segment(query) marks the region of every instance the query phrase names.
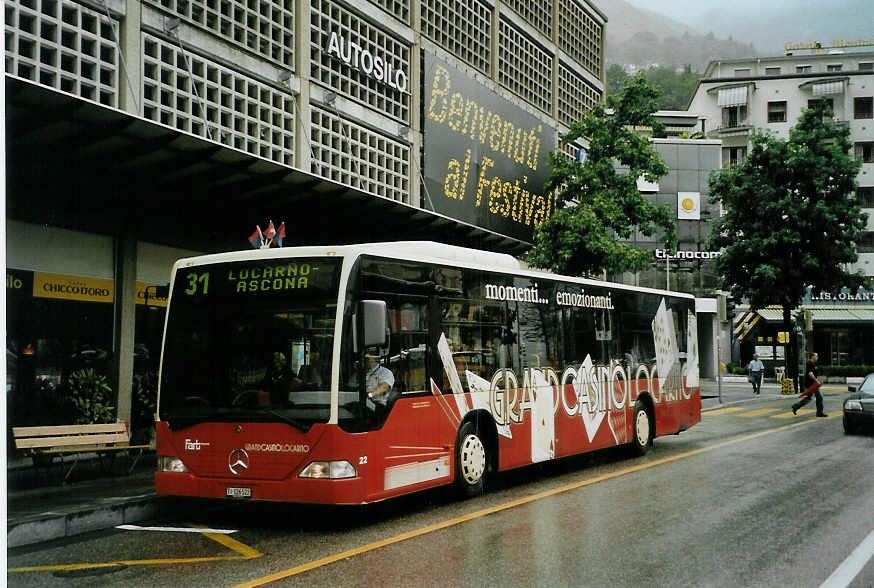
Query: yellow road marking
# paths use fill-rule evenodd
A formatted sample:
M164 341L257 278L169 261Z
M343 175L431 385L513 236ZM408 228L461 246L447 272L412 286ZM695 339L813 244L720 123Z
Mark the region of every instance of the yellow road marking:
M813 411L809 409L799 409L795 415L791 410L790 411L771 416L773 418L788 419L793 418L809 416L813 414Z
M451 527L492 514L534 502L538 500L630 474L691 457L768 435L815 422L816 418L779 426L774 428L672 456L633 466L610 473L600 475L593 478L569 484L510 501L505 503L433 524L325 557L237 585L233 588L253 588L293 576L355 556Z
M815 411L811 409L799 409L796 416L791 411L772 416L771 418L789 419L803 417L811 417L815 415ZM838 411L839 412L834 412L825 418L830 419L840 417L842 417L842 412Z
M780 408L776 408L770 407L772 408L762 408L742 413L736 416L747 417L753 417L771 413L776 412L780 410Z
M239 560L248 559L237 555L232 555L228 556L216 556L206 557L184 558L151 559L141 560L120 560L111 562L82 563L10 568L6 571L11 572L30 572L53 571L70 571L86 569L94 569L119 566L150 565L163 565L176 564L199 563L217 561Z
M264 554L236 540L225 534L209 533L203 533L203 535L217 542L234 551L240 555L242 559L252 559L260 557Z
M6 570L10 572L70 571L89 569L94 569L121 566L148 565L165 565L253 559L262 556L262 553L224 534L210 533L203 533L202 535L219 543L237 553L237 555L232 555L186 558L174 558L131 560L120 560L112 562L84 563L37 566L13 568ZM206 528L201 526L195 526L195 528Z
M718 409L710 411L702 412L702 416L708 416L726 414L736 412L744 409L740 407L725 407L727 408Z

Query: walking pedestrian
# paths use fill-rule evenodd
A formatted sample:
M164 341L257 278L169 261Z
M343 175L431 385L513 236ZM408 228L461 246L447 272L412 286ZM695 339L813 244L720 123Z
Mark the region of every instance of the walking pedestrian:
M822 384L816 374L816 363L818 359L818 354L814 352L810 354L805 370L805 389L801 394L800 400L792 405L793 414L796 414L801 407L809 403L812 397L815 397L816 403L816 417L827 417L823 407L823 398L819 388Z
M753 389L753 393L756 395L760 394L761 385L764 371L764 365L759 359L758 355L754 353L752 361L748 365L748 377Z

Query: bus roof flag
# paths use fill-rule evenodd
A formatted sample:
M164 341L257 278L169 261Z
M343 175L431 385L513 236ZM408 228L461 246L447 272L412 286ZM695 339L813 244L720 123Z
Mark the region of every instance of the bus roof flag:
M286 236L285 229L285 221L281 222L275 238L278 247L282 247L282 243Z
M276 231L272 220L270 220L268 225L264 233L264 237L268 240L272 240L276 234Z
M263 240L263 236L261 231L260 226L256 225L255 230L252 234L248 239L253 248L257 249L261 247Z

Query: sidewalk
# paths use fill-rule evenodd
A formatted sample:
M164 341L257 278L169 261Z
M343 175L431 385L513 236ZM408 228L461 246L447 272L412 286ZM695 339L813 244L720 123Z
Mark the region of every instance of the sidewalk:
M87 478L91 466L93 476L99 476L94 463L77 466L81 478L60 486L57 481L64 475L52 469L49 477L33 468L29 459L11 459L7 467L7 547L12 548L112 527L123 524L132 524L172 515L180 506L180 501L155 495L153 480L154 456L143 460L131 474ZM725 377L721 386L714 380L701 380L702 412L726 406L785 398L787 405L797 397L781 395L779 386L774 382L763 382L761 395L753 395L751 387L744 378ZM828 384L822 388L828 393L846 392L846 385Z
M12 548L112 527L122 524L129 524L155 518L170 512L174 501L156 497L154 489L154 459L144 459L130 475L107 475L59 484L64 472L56 466L49 470L39 471L29 464L30 460L10 459L7 468L7 547ZM85 463L76 466L86 475L95 464ZM95 470L91 475L99 476Z
M702 412L744 402L756 402L764 400L773 400L779 398L795 399L795 395L789 396L781 396L781 387L773 380L767 380L763 381L760 394L755 396L752 391L752 387L745 377L728 376L722 378L721 384L715 380L701 380Z

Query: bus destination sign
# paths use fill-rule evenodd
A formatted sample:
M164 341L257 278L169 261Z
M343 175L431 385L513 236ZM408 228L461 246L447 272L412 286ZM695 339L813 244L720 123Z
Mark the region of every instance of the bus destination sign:
M219 297L228 298L255 295L266 295L287 294L301 291L316 290L323 291L331 287L338 268L337 262L323 262L312 259L298 260L258 261L247 263L231 263L214 266L195 267L178 273L176 290L177 294L184 294L186 298Z
M232 283L235 291L239 293L244 292L264 292L299 289L305 289L309 287L311 277L320 270L319 266L306 263L295 263L290 262L275 266L254 266L228 269L227 280Z

